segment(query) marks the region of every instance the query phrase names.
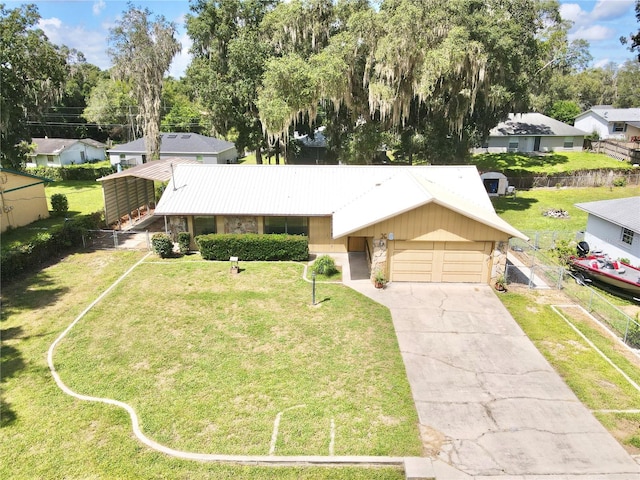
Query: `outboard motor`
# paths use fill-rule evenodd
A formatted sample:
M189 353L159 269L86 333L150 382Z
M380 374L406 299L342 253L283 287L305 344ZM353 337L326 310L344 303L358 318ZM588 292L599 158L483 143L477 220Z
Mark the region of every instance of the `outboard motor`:
M583 241L580 241L577 245L577 256L581 258L584 258L589 254L590 248L587 242Z

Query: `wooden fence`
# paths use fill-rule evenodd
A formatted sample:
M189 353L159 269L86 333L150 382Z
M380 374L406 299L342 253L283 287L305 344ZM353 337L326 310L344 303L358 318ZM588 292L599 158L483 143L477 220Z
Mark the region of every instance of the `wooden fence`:
M518 189L526 189L542 187L585 187L635 185L640 185L640 167L634 172L619 172L611 170L599 170L579 172L572 175L561 174L555 175L536 175L513 177L508 177L508 184Z
M604 139L606 140L596 141L585 140L584 149L592 151L596 153L602 153L619 160L628 161L634 164L640 164L640 141L632 142L623 142L614 140ZM634 140L640 140L639 138L634 137Z

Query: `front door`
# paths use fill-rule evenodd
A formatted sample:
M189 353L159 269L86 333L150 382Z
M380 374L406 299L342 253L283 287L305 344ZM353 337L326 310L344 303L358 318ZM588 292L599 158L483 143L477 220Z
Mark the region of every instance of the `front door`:
M541 136L536 136L534 142L534 146L533 151L540 151Z

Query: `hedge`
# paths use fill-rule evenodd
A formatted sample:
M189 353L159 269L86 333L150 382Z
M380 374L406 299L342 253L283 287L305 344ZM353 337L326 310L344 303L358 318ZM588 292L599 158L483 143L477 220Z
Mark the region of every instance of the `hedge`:
M83 180L87 181L92 180L106 176L116 172L116 168L112 166L96 166L89 164L74 165L59 167L29 167L25 169L26 173L58 181L67 180Z
M87 230L98 228L101 222L101 213L95 213L88 215L80 216L52 228L47 232L40 233L27 243L7 251L2 252L0 259L1 264L0 277L2 281L10 281L20 274L28 272L68 251L72 250L82 245L82 236Z
M203 259L212 260L228 261L230 257L234 256L243 261L276 261L281 260L304 261L309 260L308 237L297 235L275 234L260 235L256 234L208 234L194 237Z

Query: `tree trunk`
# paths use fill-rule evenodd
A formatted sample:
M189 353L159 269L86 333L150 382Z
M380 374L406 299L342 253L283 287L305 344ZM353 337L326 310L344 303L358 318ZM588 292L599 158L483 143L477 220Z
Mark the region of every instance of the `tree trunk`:
M255 151L256 163L260 165L263 164L261 147L258 145Z
M278 139L277 141L276 139L275 152L275 161L276 165L279 165L280 163L280 139Z

